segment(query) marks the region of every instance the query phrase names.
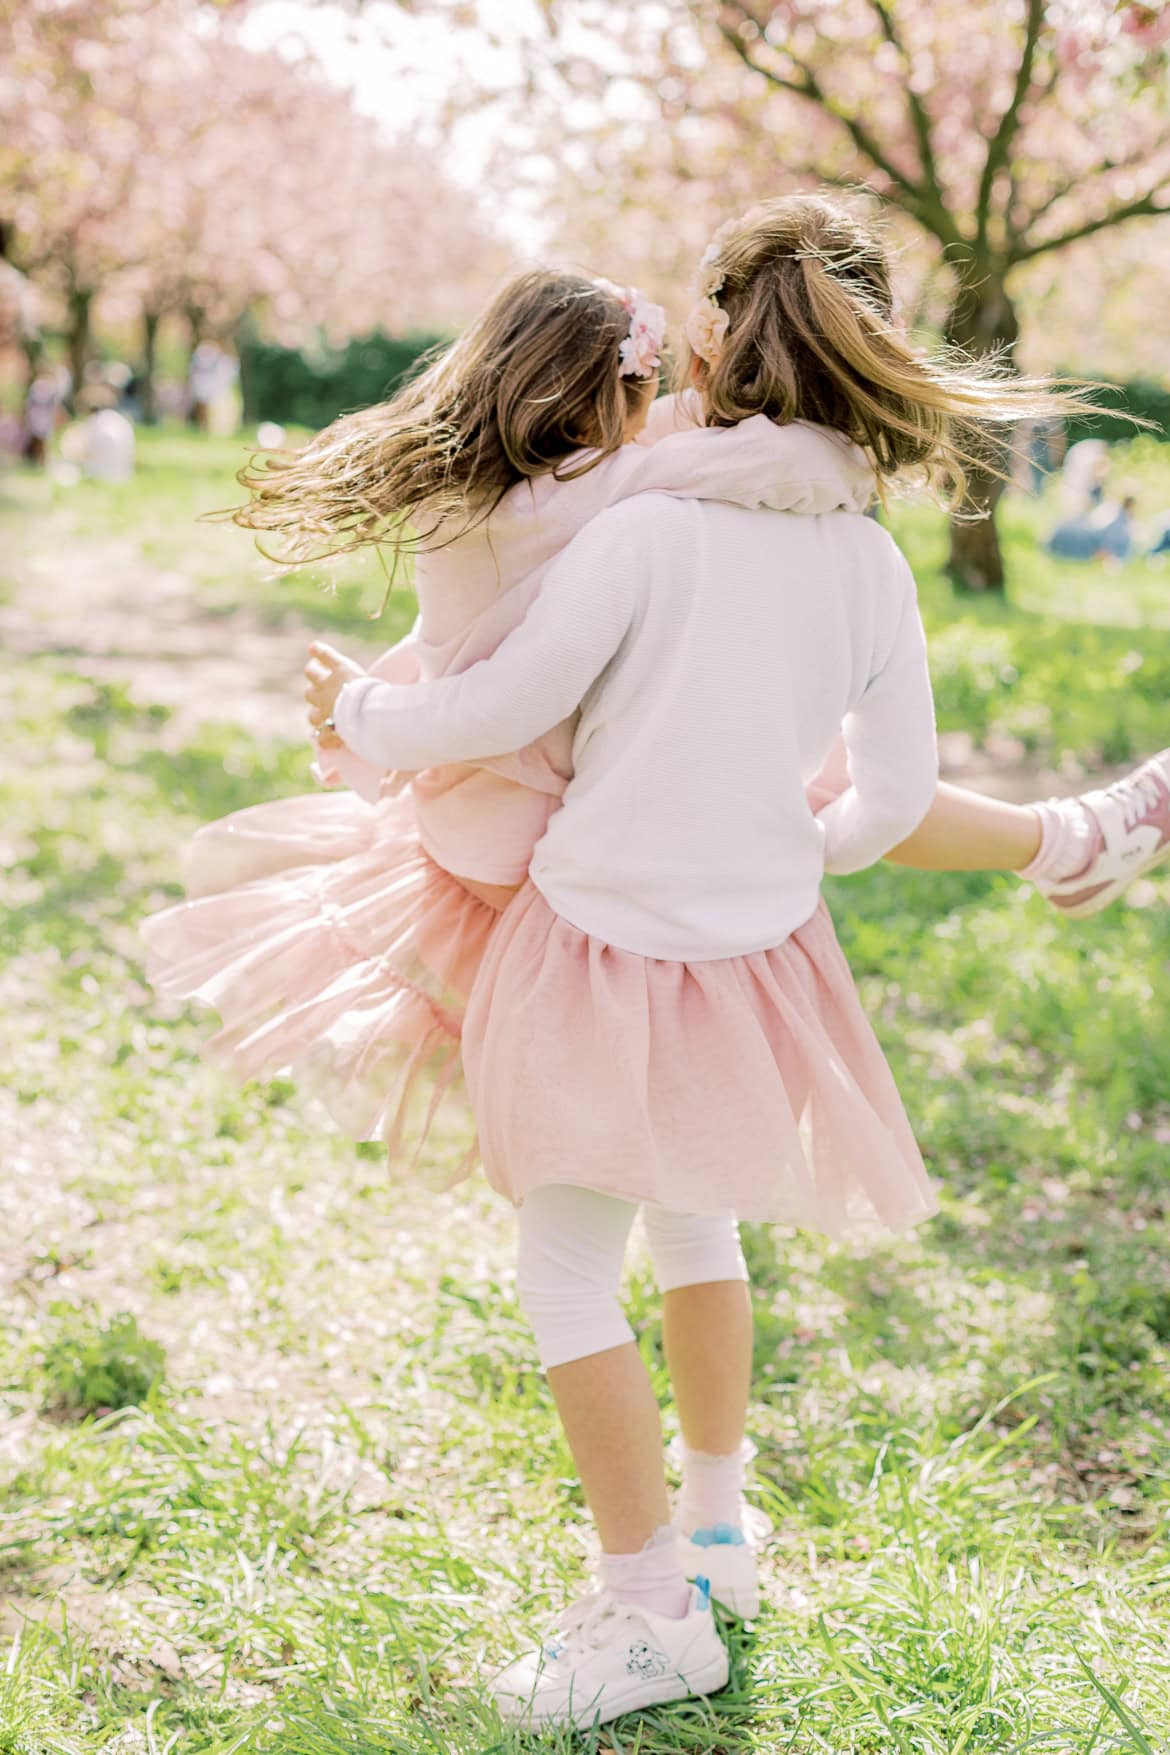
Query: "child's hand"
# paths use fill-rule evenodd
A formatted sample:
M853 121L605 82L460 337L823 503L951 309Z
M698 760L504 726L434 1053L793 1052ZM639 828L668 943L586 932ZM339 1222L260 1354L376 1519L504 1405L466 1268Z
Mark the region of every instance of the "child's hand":
M326 720L331 717L338 695L345 684L366 674L362 667L349 660L326 643L314 642L310 647L304 673L306 681L304 694L309 706L309 722L323 748L340 747L341 740L330 729L322 729Z

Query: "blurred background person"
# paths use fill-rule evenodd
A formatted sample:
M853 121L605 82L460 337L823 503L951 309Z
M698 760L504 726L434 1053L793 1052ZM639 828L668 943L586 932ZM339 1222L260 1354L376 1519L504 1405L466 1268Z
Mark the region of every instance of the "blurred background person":
M236 424L233 394L239 368L236 360L215 340L204 340L197 345L192 354L188 373L188 422L199 431L232 432Z
M70 379L64 368L45 365L35 372L27 387L24 403L21 453L24 458L35 465L44 467L48 460L50 443L58 427L63 421Z
M1109 457L1107 443L1101 439L1088 438L1078 441L1068 448L1061 474L1061 497L1066 516L1074 519L1087 513L1103 499L1109 473Z
M1051 554L1070 559L1112 559L1121 562L1129 557L1134 547L1133 521L1136 505L1135 497L1128 492L1118 501L1103 501L1081 516L1067 519L1058 524L1047 540L1046 547Z
M1065 458L1067 442L1064 421L1035 419L1022 431L1015 452L1015 467L1013 471L1013 486L1034 497L1041 494L1050 475L1061 466Z

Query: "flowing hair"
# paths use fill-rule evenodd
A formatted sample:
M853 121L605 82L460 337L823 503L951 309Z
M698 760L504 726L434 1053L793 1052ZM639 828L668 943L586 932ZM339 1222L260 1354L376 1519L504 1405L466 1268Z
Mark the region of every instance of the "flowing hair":
M766 201L719 229L701 265L698 290L704 297L687 321L702 349L697 371L694 352L685 349L679 360L680 384L697 383L704 425L728 426L761 412L780 424L798 420L829 426L863 447L872 461L880 492L899 479L922 485L948 510L962 509L973 470L1007 481L1013 429L1030 421L1103 411L1085 393L1101 385L1017 375L1004 352L977 360L949 346L929 351L915 347L895 320L889 253L878 227L839 198L807 193ZM709 335L725 331L712 348Z
M270 539L262 551L280 564L295 565L347 553L369 544L388 545L396 559L405 552L446 546L489 515L506 492L520 481L550 474L564 481L585 473L624 443L628 418L657 381L620 376L619 347L630 331L630 315L614 290L573 273L536 269L513 278L455 343L425 357L422 371L387 401L335 420L298 451L258 453L236 478L252 493L249 503L230 512L233 521Z

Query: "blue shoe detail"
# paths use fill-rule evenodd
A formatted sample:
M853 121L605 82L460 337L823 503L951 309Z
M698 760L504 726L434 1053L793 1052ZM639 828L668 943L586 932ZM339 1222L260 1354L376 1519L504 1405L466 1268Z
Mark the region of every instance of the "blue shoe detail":
M699 1600L697 1606L699 1612L710 1608L710 1580L705 1576L699 1575L693 1581L699 1594Z
M745 1538L741 1530L726 1523L722 1523L694 1531L690 1538L694 1544L704 1548L720 1545L736 1546L745 1544Z

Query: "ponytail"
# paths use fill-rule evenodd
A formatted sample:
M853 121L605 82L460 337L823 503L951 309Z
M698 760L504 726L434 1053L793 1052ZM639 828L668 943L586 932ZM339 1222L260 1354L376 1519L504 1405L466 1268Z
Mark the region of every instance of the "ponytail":
M704 296L686 324L704 361L698 385L708 425L729 426L761 412L782 425L799 419L832 428L866 449L880 485L910 477L953 511L966 498L969 472L977 469L1006 480L1013 430L1027 422L1099 411L1086 392L1098 387L1016 375L1005 354L976 360L952 348L916 349L895 320L888 254L876 230L837 199L810 194L766 202L720 230L703 261L699 290ZM702 345L717 327L719 340ZM693 355L681 362L688 376Z

